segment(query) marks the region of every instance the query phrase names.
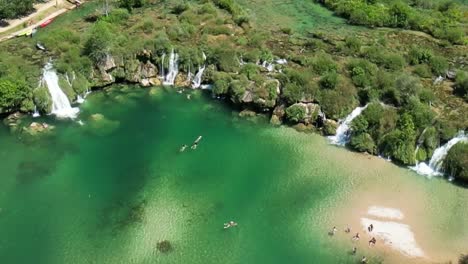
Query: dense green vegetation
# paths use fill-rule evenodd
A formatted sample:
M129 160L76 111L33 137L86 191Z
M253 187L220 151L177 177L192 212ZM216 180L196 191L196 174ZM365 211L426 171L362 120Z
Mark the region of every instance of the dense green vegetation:
M439 1L429 0L425 1L413 0L396 0L392 1L380 0L315 0L325 5L336 12L339 15L348 19L350 23L372 27L392 27L417 30L426 32L436 37L458 44L466 43L466 29L467 19L466 14L468 10L466 6L454 1Z
M444 166L447 173L451 175L455 176L462 180L468 181L468 143L458 143L450 149L444 162Z
M16 18L27 14L32 12L34 10L33 3L47 2L43 0L0 0L0 21L3 19L7 19Z
M243 108L263 113L275 113L275 120L315 125L327 135L335 131L332 123L318 122L318 108L330 119L337 120L346 117L356 106L369 104L362 114L352 122L349 146L357 151L383 155L403 164L410 164L430 158L434 149L468 126L466 101L468 76L457 60L466 54L466 46L444 44L420 34L388 29L341 33L315 31L299 35L291 29L266 29L257 27L239 3L233 0L193 1L132 1L115 2L106 14L99 0L87 3L77 10L60 17L44 30L40 30L33 39L17 39L0 44L0 95L4 95L0 102L3 113L16 110L31 111L35 104L42 113L50 111L50 99L45 87L37 85L43 65L52 57L65 93L73 100L91 86L96 88L114 81L160 84L159 74L168 68L168 54L174 49L179 55L179 74L175 85L188 86L187 75L189 69L192 73L202 65L206 65L203 83L212 84L213 93ZM440 75L445 77L448 70L457 75L446 80L441 84L434 84L433 80ZM288 64L276 64L272 71L261 65L271 63L280 58L287 58ZM44 44L48 49L47 54L33 49L36 41Z

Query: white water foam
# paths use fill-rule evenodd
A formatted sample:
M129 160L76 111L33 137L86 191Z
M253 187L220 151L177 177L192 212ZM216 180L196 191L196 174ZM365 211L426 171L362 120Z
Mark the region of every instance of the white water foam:
M50 112L60 118L75 118L79 111L79 109L71 106L70 102L65 94L61 89L58 82L58 76L53 68L51 63L47 63L44 68L43 73L43 78L48 88L52 101L52 112Z
M367 108L368 104L363 107L358 107L353 110L345 119L341 121L339 127L337 128L335 136L330 136L328 137L331 141L334 144L343 146L348 142L349 138L349 131L351 123L355 118L361 114L363 110Z
M419 174L429 176L429 177L434 176L438 176L443 175L442 168L443 161L451 148L456 144L460 142L468 142L468 138L465 134L464 131L460 131L457 136L452 139L442 146L436 149L433 154L428 164L424 162L418 163L414 166L410 167L411 169L415 171Z

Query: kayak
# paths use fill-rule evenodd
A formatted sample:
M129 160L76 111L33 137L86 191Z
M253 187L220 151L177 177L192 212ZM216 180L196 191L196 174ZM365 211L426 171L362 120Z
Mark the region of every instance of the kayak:
M22 36L28 36L32 34L32 29L27 29L29 30L26 30L16 35L19 37Z
M46 51L46 48L41 44L40 43L36 43L36 48L43 51Z
M40 25L41 28L45 27L50 24L53 20L53 18L47 20L41 24Z

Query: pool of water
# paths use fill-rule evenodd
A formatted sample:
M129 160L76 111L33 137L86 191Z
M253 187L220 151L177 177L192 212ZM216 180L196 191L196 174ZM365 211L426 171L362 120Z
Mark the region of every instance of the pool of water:
M351 152L329 144L326 139L317 135L299 133L287 127L271 127L261 117L255 121L240 119L235 111L206 94L194 91L190 100L184 94L168 91L115 86L102 92L92 93L83 105L78 120L56 120L51 116L44 116L34 121L43 121L55 126L53 135L35 140L27 140L11 134L4 125L0 127L0 256L3 263L343 263L355 263L360 256L350 256L348 250L352 245L342 234L331 238L327 233L332 226L358 221L360 211L375 203L403 209L412 223L420 221L422 227L430 229L433 236L445 245L421 243L424 249L444 248L434 256L455 257L468 245L468 217L465 209L468 205L468 191L438 179L429 180L379 159ZM401 256L397 251L363 249L371 260L380 261ZM199 135L203 136L196 150L178 151L183 144L191 145ZM158 243L165 240L171 242L172 250L165 253L158 250ZM238 226L224 231L223 224L231 220L237 221ZM412 194L409 206L401 197ZM415 238L427 238L420 231ZM366 199L360 202L363 193Z

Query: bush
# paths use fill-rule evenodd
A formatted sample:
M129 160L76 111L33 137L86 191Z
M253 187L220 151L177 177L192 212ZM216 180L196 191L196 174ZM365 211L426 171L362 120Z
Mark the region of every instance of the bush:
M6 79L0 79L0 108L12 109L19 107L21 103L26 97L28 93L29 88L26 83L19 81L14 81Z
M229 90L229 87L230 83L232 80L228 73L221 72L215 72L213 75L214 86L213 89L213 93L217 95L227 94Z
M311 62L310 65L314 71L316 73L320 75L331 72L336 72L338 67L337 66L337 65L331 56L325 53L321 53L315 57Z
M285 112L286 112L286 116L288 119L289 120L296 123L302 121L300 120L304 120L306 113L306 111L304 107L299 105L293 105L289 107L288 107Z
M353 82L356 86L361 87L372 86L375 82L375 77L377 73L378 69L376 65L366 60L361 59L351 60L347 67L350 72L351 77Z
M423 63L428 63L433 56L433 55L432 51L428 50L429 49L421 48L416 46L412 46L408 54L408 59L410 63L410 64L415 65Z
M345 41L345 45L346 47L349 52L358 53L360 52L361 46L362 45L360 40L357 38L353 36L351 37L346 37Z
M394 71L396 71L400 70L404 67L406 63L405 59L401 56L397 54L389 54L384 56L382 65L387 69Z
M333 72L331 72L322 77L319 82L321 88L326 89L334 89L337 85L339 81L339 77L337 73Z
M445 58L444 58L440 56L432 56L429 61L430 66L433 73L434 74L440 76L445 76L446 72L448 69L448 64Z
M425 64L420 64L422 65L418 65L414 68L413 72L417 75L422 78L428 78L432 77L431 71L429 67Z
M47 87L43 86L42 86L35 89L34 88L33 95L33 100L34 102L37 107L38 111L45 113L50 113L52 109L52 102L50 96L48 92Z
M113 34L112 34L108 23L101 21L95 24L92 29L89 37L85 44L84 53L89 56L94 63L98 63L105 59L108 55L110 51L111 43L112 45Z
M468 182L468 143L461 142L453 146L449 151L444 161L443 166L447 174L456 178L463 181Z
M367 152L373 155L376 151L376 146L371 136L367 133L361 133L363 134L352 135L349 144L351 148L360 152Z
M456 76L455 85L455 92L458 94L463 97L468 101L468 72L464 71L458 71Z

